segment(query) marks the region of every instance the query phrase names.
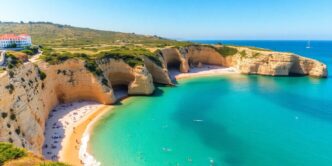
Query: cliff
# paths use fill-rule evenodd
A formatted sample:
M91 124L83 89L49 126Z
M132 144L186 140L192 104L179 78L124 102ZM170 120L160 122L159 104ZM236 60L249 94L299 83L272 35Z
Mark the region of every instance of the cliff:
M174 48L163 51L163 55L166 64L174 64L174 62L178 62L178 68L180 72L187 72L190 70L187 66L194 67L200 64L205 64L236 68L241 74L253 74L275 76L304 75L315 77L327 77L327 66L319 61L303 57L290 53L286 53L276 52L254 48L227 46L211 46L198 45L194 46L190 46L177 49Z
M113 104L116 100L112 86L113 78L121 82L114 81L115 84L124 84L128 85L128 94L138 95L143 94L145 95L153 93L154 87L152 81L152 77L144 66L138 66L133 68L121 61L115 60L107 60L99 66L104 69L103 76L99 77L93 74L85 68L83 61L72 59L56 65L50 65L44 62L40 62L36 65L29 62L18 66L2 75L0 79L0 110L1 114L0 123L0 141L11 142L18 146L24 147L36 153L41 154L42 146L44 139L44 127L49 113L57 104L81 100L91 100L106 104ZM46 78L41 78L41 72L45 73ZM108 81L103 81L104 77Z
M102 73L96 74L88 70L84 61L77 59L71 59L61 63L52 65L41 61L36 64L29 62L20 65L1 74L0 79L0 141L11 142L18 146L26 148L36 153L41 154L44 137L44 126L50 112L57 104L65 102L70 102L78 100L91 100L106 104L113 104L116 100L114 89L117 86L127 86L129 95L148 95L153 93L154 89L153 83L172 84L168 71L168 67L177 67L180 72L189 72L191 67L201 64L217 65L227 67L234 67L244 74L255 74L277 76L285 76L293 74L306 75L317 77L327 77L327 66L315 60L288 53L282 53L243 47L196 45L178 48L167 48L160 51L158 58L154 61L147 57L142 57L144 64L133 66L128 65L125 61L112 59L101 59L95 62ZM154 62L159 61L161 64Z

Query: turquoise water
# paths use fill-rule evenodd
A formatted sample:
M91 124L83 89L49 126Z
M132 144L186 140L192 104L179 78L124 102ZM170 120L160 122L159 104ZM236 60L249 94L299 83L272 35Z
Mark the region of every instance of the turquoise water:
M325 79L317 79L305 77L273 77L234 75L232 76L208 77L180 81L177 87L159 87L154 97L132 97L116 107L115 112L101 120L96 126L90 142L90 149L93 156L104 165L124 165L128 166L145 165L149 166L164 165L208 165L243 166L332 166L332 85L331 78ZM329 63L330 57L316 52L315 56L324 59Z

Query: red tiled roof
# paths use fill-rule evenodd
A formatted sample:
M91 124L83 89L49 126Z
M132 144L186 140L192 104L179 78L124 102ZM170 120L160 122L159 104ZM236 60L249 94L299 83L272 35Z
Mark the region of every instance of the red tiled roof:
M28 37L30 35L24 34L18 36L14 34L2 34L4 35L0 35L0 40L24 40L23 36L24 37Z

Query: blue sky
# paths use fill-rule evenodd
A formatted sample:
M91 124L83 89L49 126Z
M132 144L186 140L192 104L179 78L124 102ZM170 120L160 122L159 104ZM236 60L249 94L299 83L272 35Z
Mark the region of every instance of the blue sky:
M310 40L317 39L332 40L332 0L7 0L1 2L1 8L0 21L48 21L76 26L93 28L97 29L155 35L177 39L277 39L285 40L290 39L299 39Z

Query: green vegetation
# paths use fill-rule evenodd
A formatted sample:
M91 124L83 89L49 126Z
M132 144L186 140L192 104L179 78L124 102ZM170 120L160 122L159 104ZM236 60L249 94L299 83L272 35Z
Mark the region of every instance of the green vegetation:
M0 73L4 72L5 70L6 72L6 68L2 67L0 67Z
M26 156L27 154L27 152L23 149L15 147L11 144L7 143L0 143L0 165L2 165L7 161L20 158Z
M146 56L147 57L155 63L161 67L162 63L159 59L157 53L153 53L146 49L139 47L128 47L124 46L122 47L117 47L113 49L108 51L104 51L97 54L92 55L88 55L84 53L80 53L58 52L54 51L56 50L48 49L42 53L41 59L51 64L57 64L62 63L67 60L70 59L80 59L85 61L85 67L90 71L96 74L96 75L100 75L102 72L99 68L98 70L98 65L95 61L102 59L109 59L122 60L126 63L132 67L138 66L139 65L143 65L144 63L142 56Z
M4 87L10 92L8 93L12 94L14 90L14 86L11 84L7 85Z
M24 50L21 51L21 52L26 54L29 55L34 55L38 53L39 49L39 47L37 46L32 46L28 47L25 47Z
M16 115L13 113L11 113L10 118L12 120L16 120Z
M69 166L69 165L59 162L45 162L38 165L39 166Z
M4 120L8 115L8 113L4 112L3 113L2 111L1 116Z
M261 48L255 47L251 47L247 46L245 47L247 48L258 51L270 51L272 50Z
M138 56L133 55L116 51L111 51L107 52L103 52L97 55L99 59L109 59L122 60L126 63L132 67L139 66L144 64L143 59Z
M42 79L42 82L45 78L46 80L46 76L47 77L45 73L38 68L38 75L41 81Z
M162 67L162 63L159 58L157 53L154 55L145 55L146 57L160 67Z
M46 166L69 166L69 165L59 162L54 162L45 160L42 158L33 154L22 148L15 147L13 144L9 143L5 143L1 142L0 145L0 165L27 165ZM10 138L9 142L13 142L13 138Z
M148 47L163 47L176 45L183 42L174 41L162 38L157 36L153 36L139 35L132 33L124 33L108 31L95 30L87 28L80 28L67 25L54 24L49 22L34 22L24 23L4 22L0 22L0 34L9 33L21 34L24 33L31 35L34 44L46 46L57 47L74 47L78 48L95 46L99 47L103 45L111 45L134 44L132 43L144 45Z
M173 48L177 48L178 49L182 47L186 47L195 46L198 44L191 42L178 42L180 43L176 43L171 47Z
M242 58L247 56L247 54L245 50L244 50L240 52L240 54Z
M98 67L98 65L95 60L93 60L87 59L85 62L85 66L89 71L98 76L102 76L102 72L103 74L102 70Z
M15 73L13 71L9 71L8 73L10 78L14 78Z
M257 53L253 53L252 58L255 58L261 55L259 52L255 52Z
M220 47L213 47L217 50L216 51L220 53L221 55L226 57L227 56L231 56L236 54L237 52L238 54L238 50L236 48L229 46L224 45Z
M7 65L8 68L11 69L17 66L17 65L22 63L22 61L20 60L15 56L9 53L6 53Z

